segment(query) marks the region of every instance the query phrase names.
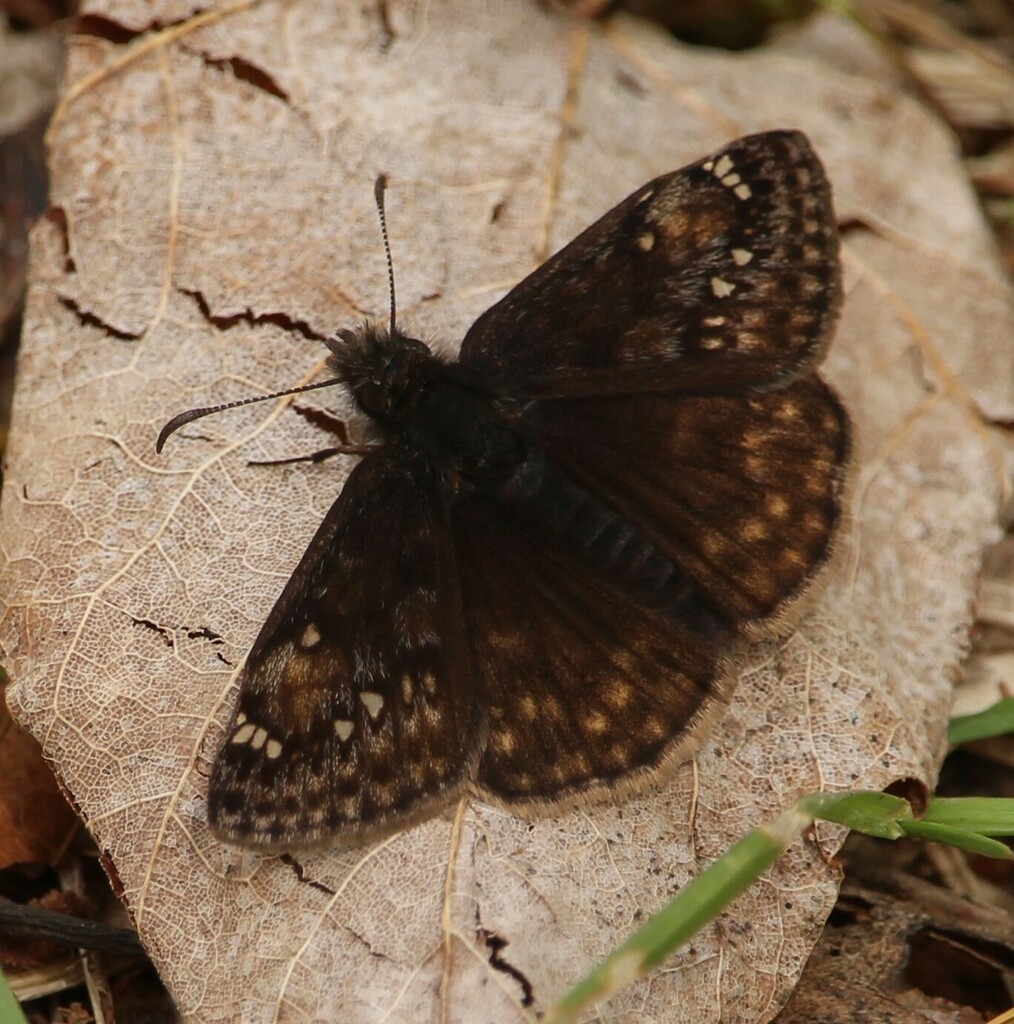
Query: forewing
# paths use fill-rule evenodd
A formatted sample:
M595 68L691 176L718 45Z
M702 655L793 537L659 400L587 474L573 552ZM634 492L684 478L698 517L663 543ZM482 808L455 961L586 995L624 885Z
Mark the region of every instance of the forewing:
M211 774L208 815L215 832L228 841L255 846L309 846L327 839L361 841L425 816L457 793L473 766L479 743L478 715L472 691L460 684L467 679L451 624L460 613L446 533L431 472L396 447L369 455L356 467L285 588L247 658L236 708Z
M794 131L775 131L738 139L712 156L648 183L596 222L481 316L467 333L459 356L463 366L515 393L556 394L604 394L635 391L759 386L786 380L820 357L836 320L841 292L837 235L828 180L805 135Z
M732 626L776 616L807 589L829 556L842 505L850 442L850 420L833 390L814 372L783 388L736 395L624 395L543 400L533 404L526 414L551 462L649 538L691 577L717 613Z
M634 601L557 546L540 540L476 498L463 496L452 507L452 527L459 559L469 570L461 575L465 627L482 689L487 716L487 739L472 789L480 797L512 806L555 807L614 790L633 791L685 760L726 700L726 668L711 643L659 612Z

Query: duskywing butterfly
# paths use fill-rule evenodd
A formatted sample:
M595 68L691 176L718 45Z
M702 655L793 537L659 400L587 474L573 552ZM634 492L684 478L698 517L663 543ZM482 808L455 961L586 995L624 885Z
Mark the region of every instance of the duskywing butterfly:
M554 809L606 792L635 790L688 757L730 690L723 650L746 627L779 621L825 564L841 513L850 424L840 400L815 371L832 334L841 301L838 241L828 181L806 138L798 132L774 131L738 139L710 157L645 184L524 280L475 322L451 363L395 326L393 292L390 328L370 321L329 341L329 368L384 439L357 464L265 623L246 660L237 706L211 773L208 816L215 832L226 841L265 848L365 841L433 814L465 792L508 808ZM178 426L206 410L193 410L166 425L157 446Z

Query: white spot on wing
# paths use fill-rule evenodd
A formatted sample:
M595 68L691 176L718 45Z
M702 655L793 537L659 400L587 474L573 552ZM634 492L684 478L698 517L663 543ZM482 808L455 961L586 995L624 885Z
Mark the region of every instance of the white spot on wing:
M267 743L265 752L268 759L275 760L279 758L283 749L282 745L277 739L270 739Z
M731 252L734 262L739 266L744 266L748 264L752 261L754 254L748 250L740 248L734 248Z
M305 628L300 639L300 645L305 649L312 648L321 641L321 634L313 623L308 623Z
M354 726L352 722L347 720L335 719L333 723L333 728L335 733L339 738L343 742L347 741L352 734Z
M719 298L727 297L733 293L735 285L718 277L712 277L710 280L711 288L714 295Z
M381 694L371 691L363 691L359 695L360 699L373 720L377 720L384 706L384 699Z
M713 173L717 178L722 179L733 169L734 165L733 161L727 154L723 154L714 165Z
M230 740L231 743L241 745L248 743L255 732L256 727L251 723L244 723L240 728L235 731Z

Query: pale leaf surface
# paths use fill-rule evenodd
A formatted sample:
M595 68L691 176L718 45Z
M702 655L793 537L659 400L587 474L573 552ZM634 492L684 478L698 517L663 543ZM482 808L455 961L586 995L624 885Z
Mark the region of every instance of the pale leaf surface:
M729 843L803 792L935 779L954 679L963 655L980 552L992 532L1002 473L986 417L1014 418L1011 302L947 132L891 87L794 55L725 55L682 47L635 21L618 19L603 33L522 0L489 6L446 0L428 4L231 4L191 25L191 5L163 3L157 32L119 44L92 35L71 42L67 97L51 132L54 216L35 230L31 294L0 526L4 578L0 625L15 715L41 742L117 873L140 934L190 1021L516 1022L550 1002ZM550 252L646 179L695 159L737 135L779 126L805 129L830 169L844 232L848 303L826 368L853 411L859 444L852 516L830 586L792 636L746 649L734 705L699 754L660 793L533 823L471 804L369 848L284 859L231 850L211 837L205 825L206 777L234 696L237 666L341 483L349 464L261 468L249 461L298 455L331 443L290 409L258 406L190 425L156 458L156 431L176 411L307 381L322 365L320 338L386 306L385 268L371 199L378 171L391 177L388 208L404 326L455 347L472 319ZM835 899L837 830L820 828L659 974L611 1003L609 1021L765 1021L784 1002ZM140 34L151 26L152 6L108 2L89 9Z

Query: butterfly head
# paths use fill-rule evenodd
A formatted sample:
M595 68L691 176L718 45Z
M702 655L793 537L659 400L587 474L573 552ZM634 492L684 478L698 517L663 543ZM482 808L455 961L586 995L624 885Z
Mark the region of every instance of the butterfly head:
M356 329L341 329L327 344L332 354L328 363L335 377L344 381L357 407L369 417L380 423L395 423L401 420L428 382L435 359L429 348L422 342L375 322L367 321Z

